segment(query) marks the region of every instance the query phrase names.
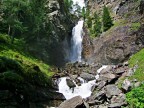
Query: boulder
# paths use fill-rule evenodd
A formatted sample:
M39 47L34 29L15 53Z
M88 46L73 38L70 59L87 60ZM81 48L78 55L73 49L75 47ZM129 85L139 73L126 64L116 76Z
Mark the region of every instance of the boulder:
M115 66L112 65L108 65L108 66L100 71L100 74L105 74L111 72L109 71L113 71L113 67Z
M122 92L116 85L112 84L111 85L107 85L105 88L106 95L109 99L110 98L115 95L117 96Z
M125 68L121 67L115 70L116 75L117 74L121 74L125 72L126 71Z
M121 108L121 103L112 103L114 104L109 104L108 108Z
M117 96L113 96L111 100L110 101L111 104L118 103L122 104L121 105L125 104L126 98L125 94L121 93Z
M60 104L61 105L57 108L89 108L88 104L86 104L86 102L81 98L83 97L77 96L75 97L74 97L71 99L67 100Z
M116 78L118 77L114 74L108 73L105 74L101 74L98 80L102 81L106 81L110 82Z
M91 74L83 72L83 73L80 74L80 77L87 81L90 81L95 79L95 76Z
M76 87L75 83L70 79L66 79L67 85L71 88L72 88Z
M99 90L101 90L106 84L106 82L104 81L102 81L98 83L97 88Z
M129 91L131 87L131 82L127 79L126 78L123 82L122 87L122 89L126 90L124 91Z

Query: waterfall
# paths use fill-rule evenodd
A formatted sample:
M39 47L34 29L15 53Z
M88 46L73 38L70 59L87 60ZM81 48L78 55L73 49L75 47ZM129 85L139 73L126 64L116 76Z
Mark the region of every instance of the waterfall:
M81 62L81 56L82 50L82 46L83 34L82 36L83 32L82 34L83 30L83 25L84 21L82 20L80 20L73 29L72 32L71 44L70 55L70 62L77 62L75 61ZM74 5L77 4L81 7L81 10L84 6L85 8L85 4L84 0L73 0ZM73 8L73 11L77 10L76 9L75 5Z
M83 20L79 21L77 25L73 28L72 32L71 45L70 60L72 62L77 62L75 61L81 62L81 57L82 47L82 43L83 35L82 37L83 27Z

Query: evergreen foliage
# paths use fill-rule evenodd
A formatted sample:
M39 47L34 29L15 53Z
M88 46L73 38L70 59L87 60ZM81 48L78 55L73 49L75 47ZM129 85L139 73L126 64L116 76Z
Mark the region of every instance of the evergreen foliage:
M113 27L113 23L111 18L110 13L107 7L105 5L103 8L102 23L103 21L103 30L104 32L108 30L112 25Z
M102 25L100 19L100 18L96 12L94 14L94 24L93 29L95 36L100 36L100 35L102 32L101 27L102 29Z

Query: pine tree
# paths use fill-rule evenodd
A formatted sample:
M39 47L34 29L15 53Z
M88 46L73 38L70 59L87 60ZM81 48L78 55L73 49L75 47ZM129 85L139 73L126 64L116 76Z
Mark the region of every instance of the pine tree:
M113 23L111 18L110 13L107 7L105 6L104 5L103 12L102 20L103 24L103 31L107 31L112 25L113 27Z
M93 29L95 36L100 36L100 35L102 32L101 27L102 29L102 25L100 19L100 18L96 12L94 14L94 25Z

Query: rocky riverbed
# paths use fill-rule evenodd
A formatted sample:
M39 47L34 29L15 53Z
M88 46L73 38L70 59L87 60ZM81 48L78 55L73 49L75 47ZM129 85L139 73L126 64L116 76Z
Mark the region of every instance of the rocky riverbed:
M140 85L140 84L141 83L136 80L130 80L126 77L133 75L137 66L136 66L133 68L129 68L128 65L129 65L128 62L125 62L121 64L115 65L108 65L103 68L104 69L99 70L97 69L103 65L98 64L94 65L95 64L89 64L85 62L80 62L82 63L75 62L77 63L68 63L65 68L61 69L59 69L59 72L53 76L53 79L58 79L62 77L69 77L67 80L67 84L69 87L70 90L71 88L75 89L77 83L78 87L79 85L80 87L81 83L78 77L79 77L83 78L86 83L95 79L95 84L92 86L91 91L92 91L91 96L88 97L83 99L82 98L81 96L76 96L68 100L67 100L60 104L59 108L68 108L67 105L70 108L113 108L118 107L127 106L126 98L125 93L132 89L131 88L135 86L136 87ZM74 82L75 80L76 84Z

